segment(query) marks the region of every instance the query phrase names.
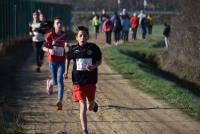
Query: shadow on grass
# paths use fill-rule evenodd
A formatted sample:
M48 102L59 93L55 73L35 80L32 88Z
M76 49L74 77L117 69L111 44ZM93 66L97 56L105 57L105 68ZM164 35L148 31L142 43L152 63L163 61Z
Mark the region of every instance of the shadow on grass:
M121 53L140 61L139 67L145 71L145 72L150 73L159 77L175 83L180 87L181 87L193 93L194 95L199 96L200 96L200 86L194 83L184 79L182 79L175 75L169 72L163 70L158 67L158 63L155 61L154 56L147 58L145 57L148 57L144 54L141 54L141 53L128 50L125 51L121 50L120 49L120 53Z

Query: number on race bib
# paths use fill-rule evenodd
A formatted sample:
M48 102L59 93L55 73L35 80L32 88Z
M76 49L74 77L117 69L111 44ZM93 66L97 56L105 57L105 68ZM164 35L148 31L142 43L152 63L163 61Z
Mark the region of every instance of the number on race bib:
M64 48L62 47L53 46L54 55L59 56L64 56Z
M81 59L76 59L76 63L77 69L78 71L82 71L87 70L87 66L90 65L92 65L92 59L90 58L79 58Z

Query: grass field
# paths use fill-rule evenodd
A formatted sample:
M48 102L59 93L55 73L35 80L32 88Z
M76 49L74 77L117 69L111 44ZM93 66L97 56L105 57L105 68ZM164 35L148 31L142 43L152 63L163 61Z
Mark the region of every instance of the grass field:
M166 51L164 44L162 34L163 26L155 26L153 31L153 35L148 36L145 40L138 40L134 42L130 42L122 44L116 47L116 46L111 47L103 49L103 54L106 61L112 68L116 70L120 73L126 78L130 79L131 83L140 90L150 94L157 99L164 100L174 105L182 110L191 116L195 119L200 120L200 99L199 95L191 92L189 87L186 88L180 84L175 81L176 77L172 74L169 73L162 69L162 67L165 63L159 56Z

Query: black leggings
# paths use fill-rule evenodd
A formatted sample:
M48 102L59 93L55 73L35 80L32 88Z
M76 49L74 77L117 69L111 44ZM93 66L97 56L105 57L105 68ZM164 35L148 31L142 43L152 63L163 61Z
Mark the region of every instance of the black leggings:
M35 51L36 57L36 63L38 67L40 67L42 63L44 56L44 50L43 52L42 47L44 42L33 42L33 46Z
M105 32L106 38L106 43L111 44L111 38L112 32Z
M132 39L136 40L137 36L137 28L132 28Z

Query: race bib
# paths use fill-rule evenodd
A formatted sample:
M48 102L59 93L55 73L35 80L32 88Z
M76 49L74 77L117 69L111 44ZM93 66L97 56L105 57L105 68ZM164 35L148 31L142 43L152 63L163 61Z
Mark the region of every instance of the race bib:
M79 58L81 59L76 59L76 66L78 71L82 71L87 70L87 66L90 65L92 65L92 59L90 58Z
M57 56L64 56L64 48L63 47L53 46L54 55Z

